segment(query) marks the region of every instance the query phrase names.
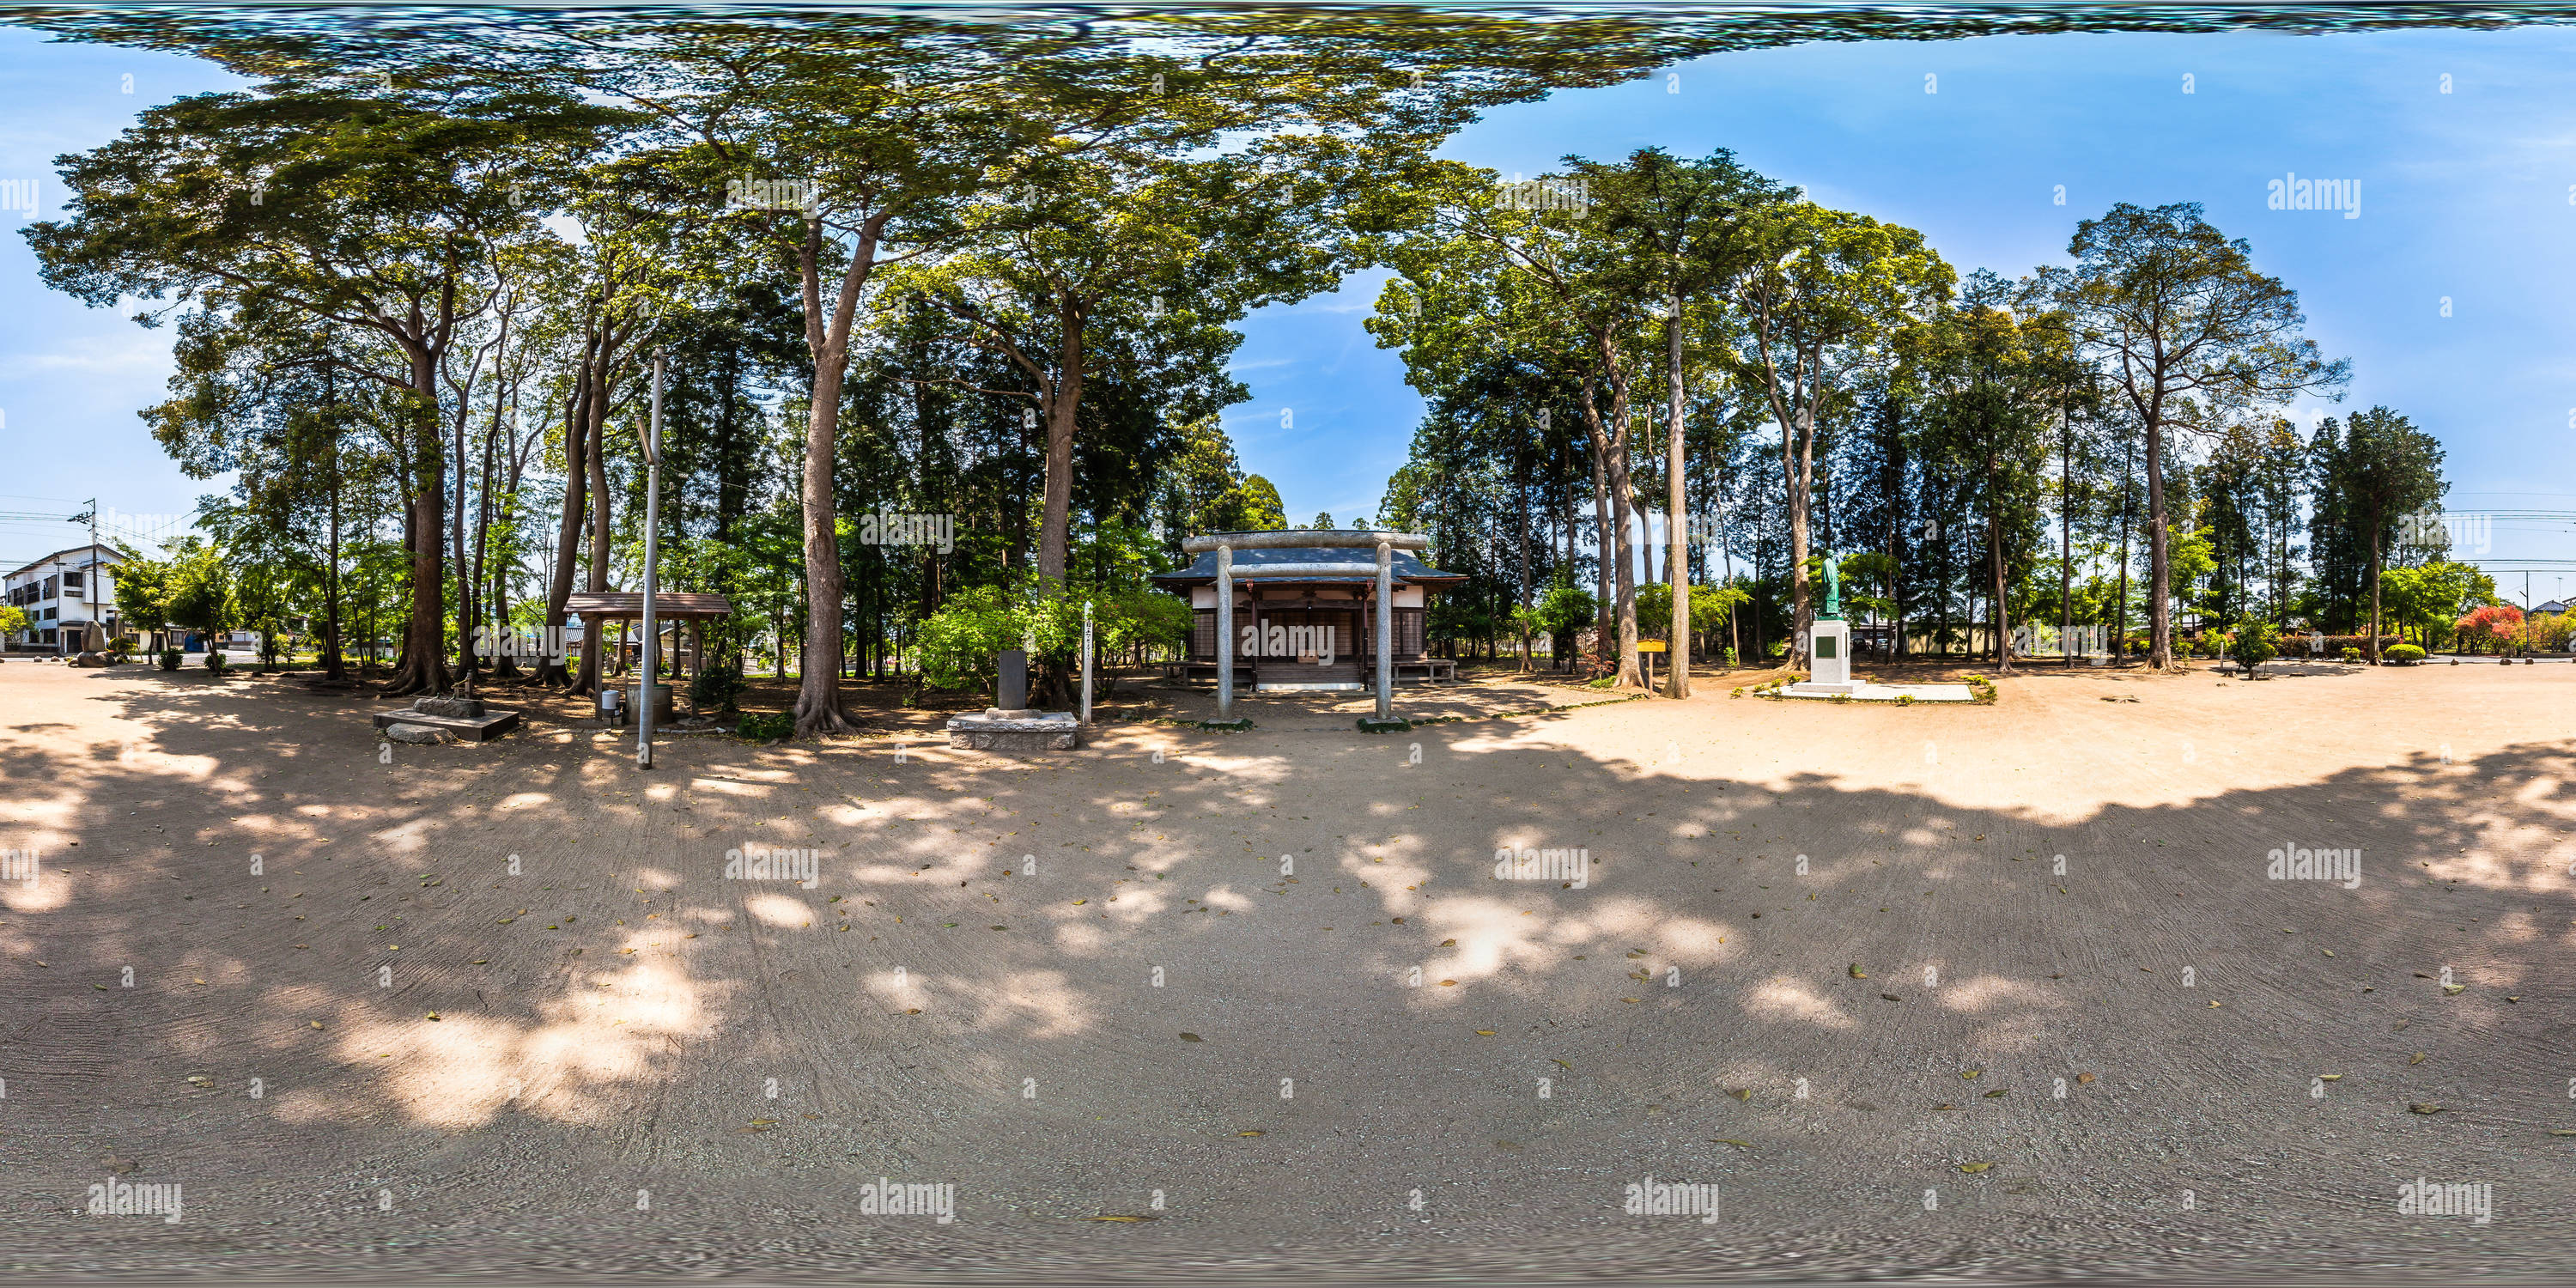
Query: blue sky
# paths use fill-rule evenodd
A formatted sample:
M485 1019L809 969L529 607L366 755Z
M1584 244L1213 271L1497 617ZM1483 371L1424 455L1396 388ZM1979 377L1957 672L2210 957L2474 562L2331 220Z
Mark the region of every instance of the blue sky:
M1818 200L1921 229L1954 267L2016 273L2062 259L2074 223L2119 202L2201 201L2217 226L2252 243L2258 265L2300 291L2312 338L2356 373L2339 411L2386 402L2445 442L2452 511L2576 511L2576 200L2576 30L2308 36L2257 34L2015 37L1940 43L1822 44L1709 57L1653 79L1500 110L1451 141L1448 156L1533 175L1569 152L1610 159L1651 143L1688 155L1719 147ZM133 414L162 395L170 337L43 289L22 239L0 238L0 511L66 511L86 497L128 514L184 513L207 487L180 476ZM1245 466L1278 485L1292 520L1368 513L1405 452L1422 403L1403 383L1401 361L1360 329L1378 281L1371 275L1330 296L1266 310L1249 320L1236 371L1254 395L1225 418ZM237 82L201 62L114 49L48 44L28 32L0 28L0 180L37 178L41 218L62 198L50 158L107 141L143 106ZM2576 528L2565 522L2496 521L2486 562L2514 592L2527 560L2576 558ZM2265 183L2287 175L2360 181L2362 216L2267 210ZM21 562L79 538L64 528L0 519L0 561ZM2550 598L2573 569L2533 575L2534 598Z

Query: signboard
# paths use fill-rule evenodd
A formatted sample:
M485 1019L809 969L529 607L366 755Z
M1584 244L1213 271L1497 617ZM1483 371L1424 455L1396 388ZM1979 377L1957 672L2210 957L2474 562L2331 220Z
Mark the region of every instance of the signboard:
M1668 651L1667 641L1653 640L1640 640L1637 645L1639 651L1645 653L1662 653Z

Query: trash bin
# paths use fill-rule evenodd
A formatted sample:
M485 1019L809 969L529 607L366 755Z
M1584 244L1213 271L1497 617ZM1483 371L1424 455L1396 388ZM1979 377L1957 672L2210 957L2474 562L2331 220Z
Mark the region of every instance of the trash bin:
M598 707L601 719L611 727L624 727L628 710L626 691L614 689L601 689L597 695Z

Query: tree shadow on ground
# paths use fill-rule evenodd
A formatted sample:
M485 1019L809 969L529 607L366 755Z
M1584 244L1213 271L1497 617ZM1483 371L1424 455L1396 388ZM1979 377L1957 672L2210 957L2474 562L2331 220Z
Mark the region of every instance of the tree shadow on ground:
M509 1166L477 1133L501 1123L592 1134L580 1148L606 1170L669 1176L673 1158L757 1192L794 1156L1022 1192L1038 1172L1118 1185L1138 1158L1212 1209L1330 1194L1386 1157L1490 1201L1611 1168L1736 1177L1763 1158L1771 1204L1889 1205L1971 1157L2005 1157L2065 1206L2114 1205L2196 1182L2209 1195L2283 1182L2324 1186L2380 1145L2538 1189L2563 1183L2493 1141L2554 1123L2564 997L2575 907L2558 838L2576 821L2576 760L2562 744L2514 746L2451 766L2422 756L2172 804L1962 809L1935 790L1651 765L1576 750L1579 715L1445 727L1387 741L1342 733L1115 728L1076 757L1021 763L855 744L758 748L716 738L674 739L647 776L624 758L632 736L557 727L483 746L383 749L347 697L152 675L87 691L113 718L83 747L48 729L0 745L23 815L80 844L30 887L8 887L0 947L14 974L12 1104L63 1124L45 1145L0 1140L0 1156L60 1171L63 1151L188 1158L194 1174L249 1184L272 1147L334 1161L425 1151L456 1171ZM2359 850L2359 883L2271 876L2271 850ZM766 849L814 857L816 882L727 878L728 862ZM1583 851L1583 867L1497 878L1496 851ZM2432 1102L2475 1129L2428 1141L2404 1106ZM2354 1075L2311 1106L2311 1077ZM2279 1155L2268 1176L2224 1159Z

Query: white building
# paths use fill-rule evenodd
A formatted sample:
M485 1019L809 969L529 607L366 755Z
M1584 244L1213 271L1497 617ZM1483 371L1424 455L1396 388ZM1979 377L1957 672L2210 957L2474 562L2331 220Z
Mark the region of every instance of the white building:
M106 545L87 545L51 554L0 577L8 603L26 614L27 626L7 642L13 647L32 648L64 654L106 648L122 626L115 605L113 568L127 557Z

